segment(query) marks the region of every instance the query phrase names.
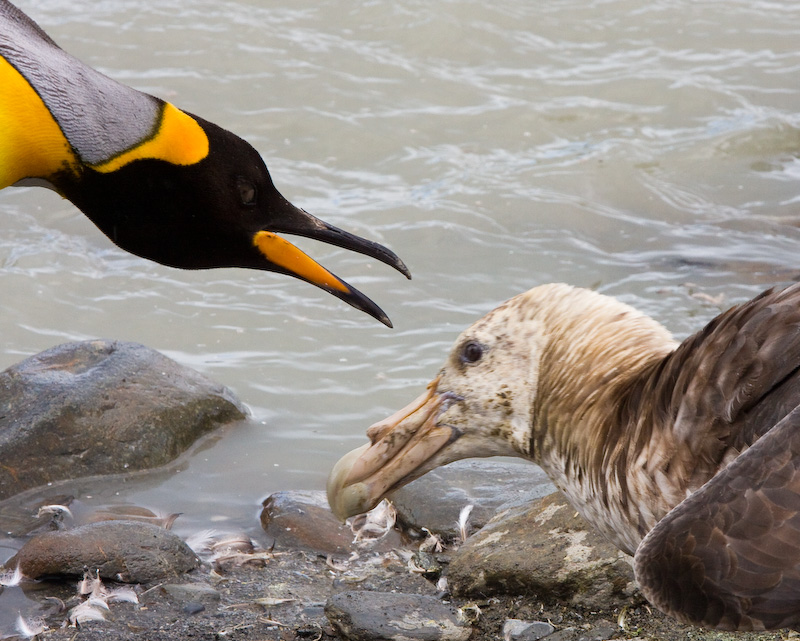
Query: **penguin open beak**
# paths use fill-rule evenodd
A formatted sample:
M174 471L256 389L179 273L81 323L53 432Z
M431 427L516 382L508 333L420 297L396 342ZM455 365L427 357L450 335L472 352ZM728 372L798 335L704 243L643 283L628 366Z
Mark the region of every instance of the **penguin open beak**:
M369 298L330 272L288 241L276 234L281 232L310 238L369 256L395 268L410 279L410 272L401 259L390 250L379 244L341 230L284 201L284 207L278 220L267 229L256 232L253 237L253 243L266 260L280 272L297 277L321 288L354 307L367 313L386 325L392 327L389 317Z
M366 433L371 442L351 451L338 461L329 475L327 490L329 504L335 516L343 521L351 516L365 512L377 505L386 493L408 483L434 468L448 461L436 456L460 435L448 425L438 425L438 418L447 406L450 399L448 395L437 393L438 378L428 385L426 392L410 404L389 417L371 426Z

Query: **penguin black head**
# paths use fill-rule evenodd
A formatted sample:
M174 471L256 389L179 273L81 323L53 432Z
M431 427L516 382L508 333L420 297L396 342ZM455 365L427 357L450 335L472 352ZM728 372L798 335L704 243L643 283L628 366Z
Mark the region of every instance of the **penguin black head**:
M387 317L373 302L276 234L285 233L305 236L365 254L389 264L410 278L407 268L395 254L380 245L335 228L290 204L275 188L262 158L246 141L211 123L186 113L167 102L114 81L63 51L37 24L6 0L0 0L0 126L0 188L15 184L43 184L54 188L78 207L121 248L159 263L180 268L249 267L291 275L316 285L391 326Z
M112 171L99 171L84 164L78 172L66 171L52 178L55 187L78 207L119 247L137 255L169 266L187 269L241 267L267 270L300 278L321 288L391 327L388 317L374 302L324 268L277 233L303 236L362 253L388 264L410 278L410 273L401 259L385 247L332 226L293 205L276 190L262 157L249 143L214 124L192 115L208 138L208 153L201 161L190 164L180 164L153 158L136 159Z

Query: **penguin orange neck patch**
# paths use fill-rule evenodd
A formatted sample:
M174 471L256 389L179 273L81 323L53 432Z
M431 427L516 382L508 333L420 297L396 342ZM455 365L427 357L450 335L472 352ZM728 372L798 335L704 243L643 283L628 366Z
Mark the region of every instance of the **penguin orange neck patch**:
M27 178L39 178L48 180L59 172L68 171L78 174L83 163L39 94L11 63L0 55L0 169L0 190ZM195 119L168 103L163 103L159 120L152 134L134 146L101 163L87 166L102 173L110 173L138 159L156 159L179 165L191 165L204 159L209 154L209 142L205 132Z
M162 160L177 165L189 165L197 163L207 156L209 151L208 139L202 127L191 117L169 103L164 103L160 120L154 134L134 147L101 164L91 166L95 170L104 173L112 172L135 160L144 159Z
M26 178L47 178L66 169L75 171L78 161L63 133L40 97L27 81L8 61L0 57L0 152L0 189Z

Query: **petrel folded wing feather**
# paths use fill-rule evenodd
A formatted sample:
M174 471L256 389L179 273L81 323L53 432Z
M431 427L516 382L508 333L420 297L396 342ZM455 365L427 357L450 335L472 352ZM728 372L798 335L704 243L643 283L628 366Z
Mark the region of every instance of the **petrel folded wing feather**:
M671 428L676 440L698 466L697 473L703 475L705 465L714 470L722 460L743 451L800 403L800 284L778 292L770 290L744 304L733 308L714 319L702 330L682 343L654 378L653 397L666 407L661 414L671 417L674 422Z
M797 604L800 600L800 423L799 407L792 411L748 450L660 521L639 546L635 558L636 576L647 599L666 612L693 624L726 629L773 629L797 624L800 619Z

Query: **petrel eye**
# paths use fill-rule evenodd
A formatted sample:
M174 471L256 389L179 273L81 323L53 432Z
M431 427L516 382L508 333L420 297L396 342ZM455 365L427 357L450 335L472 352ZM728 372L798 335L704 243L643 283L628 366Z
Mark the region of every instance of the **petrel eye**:
M462 348L460 358L463 363L474 363L478 361L482 358L484 351L483 345L475 341L467 341Z
M242 204L247 205L254 205L256 201L257 190L254 184L248 180L240 176L237 180L237 186Z

